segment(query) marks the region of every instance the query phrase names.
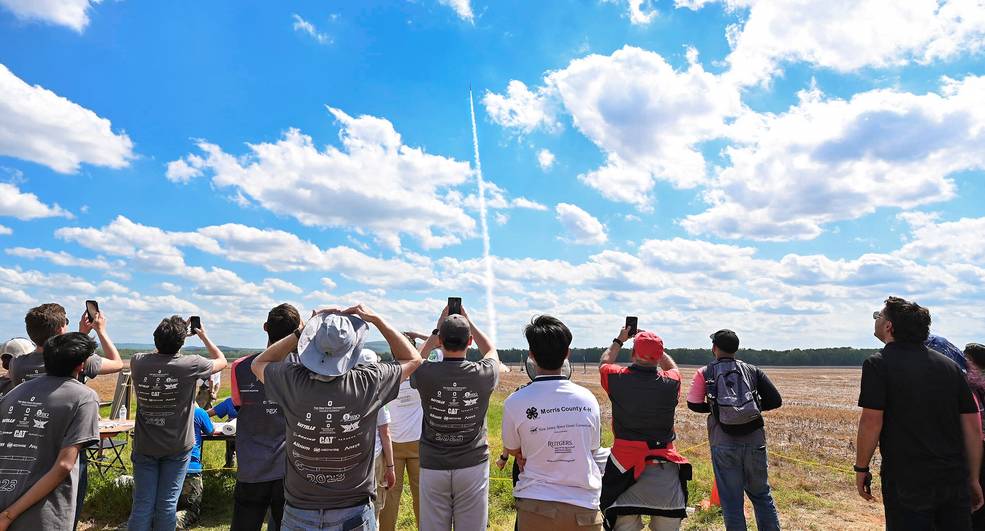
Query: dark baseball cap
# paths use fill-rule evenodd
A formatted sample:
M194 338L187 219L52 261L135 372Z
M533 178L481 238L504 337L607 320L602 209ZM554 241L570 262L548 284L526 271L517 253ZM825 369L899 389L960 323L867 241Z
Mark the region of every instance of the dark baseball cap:
M731 354L737 352L740 343L737 335L734 331L727 329L723 329L713 333L710 337L714 345L724 352Z
M439 337L446 350L455 351L465 350L467 348L470 335L471 328L467 319L461 315L453 314L446 317L439 328Z

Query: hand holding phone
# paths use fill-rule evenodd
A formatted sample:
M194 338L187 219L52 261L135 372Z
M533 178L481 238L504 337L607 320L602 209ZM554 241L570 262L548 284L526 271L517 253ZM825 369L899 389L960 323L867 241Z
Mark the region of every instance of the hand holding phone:
M202 328L200 316L191 316L189 322L190 320L190 333L195 336Z
M462 301L461 297L448 297L448 315L462 315Z
M626 318L625 327L627 328L629 337L632 337L636 335L638 331L638 317L634 316L627 316Z
M86 310L90 324L96 322L96 317L99 312L98 302L94 300L85 300Z

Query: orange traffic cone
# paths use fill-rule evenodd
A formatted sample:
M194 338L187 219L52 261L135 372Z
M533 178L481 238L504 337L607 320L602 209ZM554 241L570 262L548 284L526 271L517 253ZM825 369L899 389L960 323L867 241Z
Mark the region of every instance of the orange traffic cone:
M717 488L717 484L713 475L712 482L712 489L710 495L710 499L706 499L701 501L699 505L701 510L708 510L713 506L720 507L721 505L719 496Z

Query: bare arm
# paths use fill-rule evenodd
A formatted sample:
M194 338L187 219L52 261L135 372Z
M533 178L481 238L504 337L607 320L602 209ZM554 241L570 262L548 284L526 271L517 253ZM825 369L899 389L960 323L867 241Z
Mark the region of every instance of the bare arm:
M98 375L118 373L123 367L123 361L114 343L110 338L106 329L106 319L102 312L97 313L94 321L89 319L88 312L83 312L80 324L80 332L88 334L90 330L95 330L104 354Z
M5 510L11 517L13 521L24 512L42 500L59 486L75 467L82 445L73 445L61 449L53 466L19 498ZM11 522L0 515L0 523L5 529Z
M196 333L206 348L210 358L213 361L212 374L218 373L225 369L227 365L227 361L223 353L219 349L208 337L204 328L200 328ZM211 382L209 384L211 387Z
M617 336L618 341L613 341L607 350L601 355L599 362L599 366L603 365L616 363L619 354L623 346L622 344L629 339L629 329L623 326Z
M483 357L483 359L491 358L499 362L499 358L498 353L495 347L485 334L481 330L477 328L470 318L469 322L472 334L480 353ZM468 319L468 315L464 316Z
M671 356L665 352L658 362L660 369L664 371L677 370L678 366Z
M856 466L867 469L877 446L883 423L883 410L863 408L858 425ZM866 474L859 472L856 476L857 489L860 496L867 500L874 499L871 494L863 490L863 484Z
M388 344L393 357L401 366L402 372L401 379L408 379L421 365L424 360L409 339L379 316L364 306L360 304L347 309L343 313L355 315L367 322L374 325L381 333Z
M298 338L296 334L291 333L271 345L259 355L251 361L251 370L262 383L264 382L264 370L268 364L281 362L292 352L297 348Z

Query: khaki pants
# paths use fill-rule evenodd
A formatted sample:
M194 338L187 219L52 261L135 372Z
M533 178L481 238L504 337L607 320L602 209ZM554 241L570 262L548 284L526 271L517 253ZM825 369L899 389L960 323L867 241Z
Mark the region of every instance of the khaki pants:
M601 531L603 519L600 511L559 502L517 498L515 502L517 513L519 531L536 531L540 530L563 531Z
M405 467L408 476L410 490L413 501L415 520L418 526L420 521L419 498L419 441L401 443L392 442L395 470L395 485L387 492L385 504L379 522L379 529L383 531L395 531L401 497Z

